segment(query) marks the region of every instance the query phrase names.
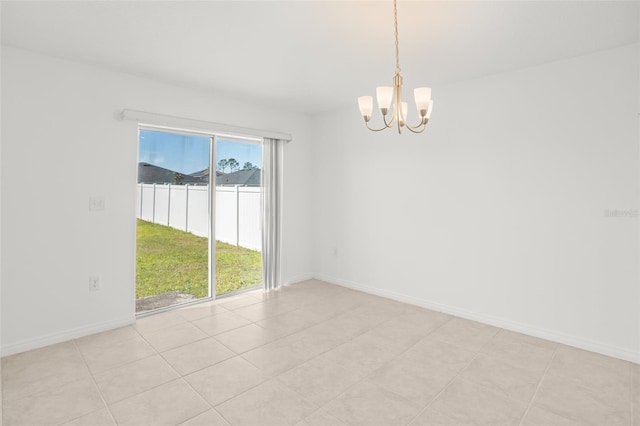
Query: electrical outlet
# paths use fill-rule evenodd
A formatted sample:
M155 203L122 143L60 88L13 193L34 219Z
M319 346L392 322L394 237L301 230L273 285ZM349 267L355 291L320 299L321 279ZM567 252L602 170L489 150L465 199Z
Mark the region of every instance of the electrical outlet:
M100 211L105 210L105 200L103 196L91 196L89 199L89 210L92 211Z
M89 289L91 291L99 291L101 288L100 277L98 276L90 276Z

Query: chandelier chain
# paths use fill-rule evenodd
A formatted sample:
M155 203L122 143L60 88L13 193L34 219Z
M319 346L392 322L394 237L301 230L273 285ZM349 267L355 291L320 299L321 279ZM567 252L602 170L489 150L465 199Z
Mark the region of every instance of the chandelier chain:
M419 87L414 90L415 103L419 116L419 122L415 125L410 125L407 121L408 103L402 101L402 92L403 80L399 60L399 41L397 0L393 0L394 14L395 60L395 75L393 79L393 87L378 87L376 90L378 106L382 115L384 126L380 128L371 127L370 123L374 105L372 96L362 96L358 98L358 102L361 114L368 129L375 132L379 132L389 128L397 126L398 133L401 134L403 127L414 133L422 133L425 129L431 114L433 103L431 99L431 88L427 87Z
M396 64L396 71L395 69L396 74L400 74L399 55L398 27L397 6L397 0L394 0L394 26L395 42Z

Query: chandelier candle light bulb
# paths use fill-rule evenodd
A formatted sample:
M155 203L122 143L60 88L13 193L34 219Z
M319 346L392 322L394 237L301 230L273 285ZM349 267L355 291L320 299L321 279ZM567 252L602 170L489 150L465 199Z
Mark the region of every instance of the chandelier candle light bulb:
M366 122L367 122L371 119L371 115L373 110L373 98L370 96L363 96L358 98L359 106L361 113L363 116Z
M383 115L386 115L390 107L393 96L393 87L377 87L376 92L378 105Z
M376 96L378 107L382 115L385 126L378 129L370 127L369 123L372 117L373 107L373 98L370 96L363 96L358 98L360 112L364 119L367 128L377 132L392 127L397 124L398 133L402 133L402 128L405 127L415 133L420 133L424 131L429 120L433 106L433 102L431 98L431 89L427 87L423 87L414 89L414 98L417 110L420 118L420 122L414 126L409 125L407 121L408 107L407 103L402 101L402 84L403 80L400 73L397 12L397 0L394 0L394 23L395 35L396 67L393 87L376 87ZM391 117L386 119L392 103L393 101L393 111Z
M425 116L428 109L429 109L429 105L431 101L431 88L415 88L414 91L414 97L417 109L421 117Z

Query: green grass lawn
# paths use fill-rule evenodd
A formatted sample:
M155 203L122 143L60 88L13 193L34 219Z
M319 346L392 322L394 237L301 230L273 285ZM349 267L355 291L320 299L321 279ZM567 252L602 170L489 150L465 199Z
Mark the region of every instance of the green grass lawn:
M207 239L169 227L141 220L137 220L136 299L171 292L181 292L191 294L198 298L207 297L208 293L208 244ZM216 295L256 286L261 284L261 256L259 252L216 241Z

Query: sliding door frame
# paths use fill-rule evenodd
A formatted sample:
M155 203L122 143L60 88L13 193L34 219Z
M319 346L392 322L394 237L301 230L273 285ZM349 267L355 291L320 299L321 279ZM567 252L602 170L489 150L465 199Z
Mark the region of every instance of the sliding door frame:
M216 169L217 161L216 154L218 141L221 140L226 142L262 145L262 138L227 134L213 134L211 137L211 162L210 170L213 169L213 176L210 171L210 185L214 188L210 193L212 198L208 207L213 210L210 215L211 222L209 235L210 235L209 243L210 247L209 249L211 254L209 271L210 275L210 291L212 294L211 299L215 300L218 296L216 289L216 244L215 233L216 225L215 216L216 204L217 176ZM233 291L228 293L224 293L223 297L253 290L258 286ZM260 156L262 162L263 154L261 149ZM262 191L262 181L260 187Z
M209 180L208 203L208 216L209 214L208 227L208 297L199 299L146 312L136 315L139 317L163 311L214 300L217 298L216 285L216 171L217 157L216 159L217 142L221 139L232 142L261 144L262 138L251 136L246 136L237 134L221 133L210 131L203 131L149 124L138 123L138 135L140 130L145 130L165 132L170 133L203 137L209 137Z
M209 200L208 204L209 214L209 230L208 234L209 256L208 262L209 300L215 300L217 296L216 287L216 241L215 237L216 211L216 153L217 135L210 135L209 182Z

